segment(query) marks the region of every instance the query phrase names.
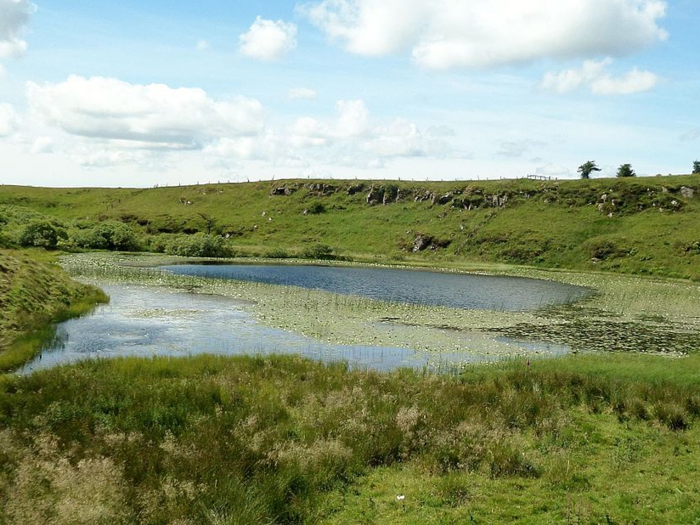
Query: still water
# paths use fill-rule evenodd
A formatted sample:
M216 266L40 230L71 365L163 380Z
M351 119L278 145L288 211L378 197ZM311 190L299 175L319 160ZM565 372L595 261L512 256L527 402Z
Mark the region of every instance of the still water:
M323 290L339 294L362 296L377 300L467 309L479 309L503 311L517 311L532 310L545 306L562 304L578 300L590 292L585 288L549 281L508 277L446 273L425 271L376 268L287 265L174 265L161 267L175 274L276 284Z
M56 337L37 358L18 371L24 374L46 368L93 358L169 356L178 357L207 353L225 355L244 355L293 354L324 361L347 361L352 368L386 370L402 367L444 370L461 363L476 363L498 359L499 355L471 354L467 352L441 353L419 352L407 348L335 345L259 324L246 309L246 304L226 297L191 293L164 288L133 285L98 284L110 297L110 303L99 307L90 315L58 324ZM492 339L495 346L506 346L547 355L560 355L569 351L566 347L542 343L522 342Z

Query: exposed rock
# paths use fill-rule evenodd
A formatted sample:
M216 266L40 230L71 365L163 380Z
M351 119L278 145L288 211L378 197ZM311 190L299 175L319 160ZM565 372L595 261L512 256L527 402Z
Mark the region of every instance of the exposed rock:
M325 196L330 195L336 192L337 188L332 185L324 183L308 183L303 186L311 193L313 193L319 196Z
M416 253L424 250L428 248L431 244L433 240L433 237L428 235L418 234L414 241L412 252Z
M683 186L680 191L681 194L683 198L690 199L694 198L695 193L694 189Z
M415 253L423 251L427 249L434 250L441 248L445 248L451 244L451 240L441 240L429 235L423 234L418 233L414 241L412 251Z
M298 189L293 186L282 185L284 186L277 187L270 190L270 196L290 196Z
M437 204L438 205L445 205L452 201L453 197L454 198L452 193L449 192L441 196L433 196L432 203L433 205Z
M384 196L384 190L381 188L376 188L372 186L366 198L367 205L375 205L383 202Z
M347 191L348 195L352 196L365 190L365 183L359 183L350 186Z
M433 201L434 197L434 196L431 192L427 190L423 190L423 191L419 193L414 197L414 201L417 202L421 203L427 201Z

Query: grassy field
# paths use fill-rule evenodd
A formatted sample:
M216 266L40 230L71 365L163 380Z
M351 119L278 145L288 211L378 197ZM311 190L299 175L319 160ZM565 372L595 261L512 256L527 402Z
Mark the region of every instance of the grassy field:
M80 284L70 279L55 263L54 257L42 250L28 251L0 250L0 346L0 373L16 368L36 355L41 347L41 343L53 332L50 323L57 322L86 313L98 303L107 301L107 297L100 290Z
M464 371L458 378L403 371L388 374L350 372L340 365L328 366L295 358L222 358L204 357L190 359L120 360L89 362L23 377L3 378L0 394L0 521L10 524L187 523L490 523L520 520L524 523L693 523L700 519L700 497L697 489L700 399L698 356L683 361L639 356L578 357L527 364L523 361Z
M700 176L670 176L633 179L604 179L544 182L528 180L435 183L335 181L286 181L140 189L58 189L0 186L0 214L11 215L33 213L55 218L68 228L79 228L102 221L121 221L139 234L144 248L157 249L156 237L205 232L224 237L238 255L295 256L316 245L329 245L337 255L364 260L403 260L437 264L453 261L523 264L544 267L609 271L700 279Z
M340 343L402 344L436 352L457 348L460 331L475 331L570 345L581 354L553 360L513 360L442 375L401 370L386 375L289 357L251 358L126 359L86 362L23 376L0 375L0 523L96 524L457 523L700 523L698 475L700 396L700 294L695 280L700 279L700 178L660 177L647 179L552 182L404 183L341 181L301 181L148 189L47 189L0 186L0 245L14 245L27 221L50 219L58 230L66 229L58 245L73 249L71 235L114 221L130 226L142 248L154 247L164 238L206 232L223 239L237 255L278 257L311 253L320 245L330 245L335 255L365 261L551 279L592 288L596 292L582 303L535 312L466 312L442 308L390 304L322 292L171 276L146 268L163 258L81 253L62 262L78 278L172 286L255 301L250 307L260 322ZM56 265L54 252L0 250L0 373L12 369L34 355L51 332L48 323L87 311L106 297L95 289L73 281ZM400 330L381 325L389 316Z

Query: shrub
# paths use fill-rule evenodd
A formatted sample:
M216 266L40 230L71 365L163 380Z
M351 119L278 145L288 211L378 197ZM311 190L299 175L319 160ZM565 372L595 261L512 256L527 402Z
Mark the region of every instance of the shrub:
M230 255L230 250L225 246L222 238L217 236L206 234L201 232L191 235L177 235L172 237L165 245L163 250L166 254L173 255L191 257L225 257Z
M333 254L333 249L329 246L322 244L315 244L304 249L301 254L301 258L310 259L323 259L327 260L336 258Z
M56 226L47 220L33 220L23 228L20 233L18 241L21 246L26 247L42 247L46 249L56 249L59 239L65 239L66 235L64 230Z
M126 251L135 251L139 249L139 244L133 231L125 224L114 222L104 222L90 229L78 230L72 232L72 243L76 246L81 248Z
M320 202L316 201L310 207L308 211L309 211L310 214L318 215L316 214L322 214L326 212L326 208L324 204Z

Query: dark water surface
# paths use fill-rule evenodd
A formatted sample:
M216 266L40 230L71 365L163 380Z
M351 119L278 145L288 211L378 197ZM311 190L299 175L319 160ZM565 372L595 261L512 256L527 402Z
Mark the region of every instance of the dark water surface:
M324 290L339 294L360 296L387 301L468 309L478 309L502 311L526 311L546 306L563 304L581 299L589 293L586 288L543 280L521 278L447 273L413 270L378 268L312 266L296 265L171 265L162 268L175 274L256 282Z
M246 310L243 303L225 297L184 292L165 288L130 285L99 285L111 298L110 304L99 306L93 314L58 324L56 339L34 360L20 370L21 374L93 358L167 356L181 357L199 354L244 355L293 354L324 361L347 361L352 368L383 370L390 370L403 367L443 370L462 363L474 363L498 360L499 356L468 353L468 345L464 352L440 353L420 352L405 348L331 344L300 335L260 325ZM567 347L542 343L521 343L512 341L513 348L549 355L565 354Z

